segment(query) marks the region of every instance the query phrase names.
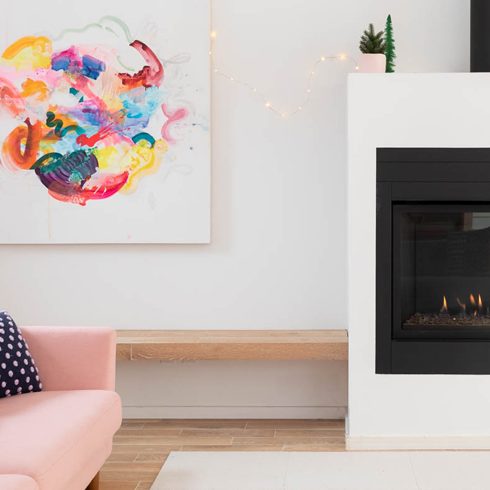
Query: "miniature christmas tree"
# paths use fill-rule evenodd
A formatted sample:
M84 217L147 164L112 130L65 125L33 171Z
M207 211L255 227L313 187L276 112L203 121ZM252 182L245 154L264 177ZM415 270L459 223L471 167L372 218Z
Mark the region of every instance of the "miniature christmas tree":
M368 29L364 31L363 35L361 39L359 47L361 52L367 54L384 54L385 50L384 32L382 31L375 33L374 27L371 22Z
M385 44L386 66L386 73L394 73L396 54L395 47L395 43L393 35L393 29L391 15L388 15L386 22L385 33Z

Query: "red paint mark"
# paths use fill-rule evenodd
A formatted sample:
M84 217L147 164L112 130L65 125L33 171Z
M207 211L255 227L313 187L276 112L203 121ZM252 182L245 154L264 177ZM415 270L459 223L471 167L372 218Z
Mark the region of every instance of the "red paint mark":
M171 136L170 131L170 127L175 123L187 117L189 113L186 108L180 108L173 112L170 112L166 104L162 104L161 108L167 120L163 126L161 132L163 138L169 143L175 143L175 139Z
M164 69L162 64L154 52L146 45L140 41L136 40L129 45L138 51L144 59L147 64L140 71L133 75L126 73L119 73L118 76L121 80L123 85L132 88L140 86L147 87L156 86L160 86L163 80L164 74Z
M85 206L89 200L99 200L108 198L115 194L126 184L129 177L129 171L122 172L124 173L113 175L109 175L90 180L91 186L89 187L85 187L80 191L75 194L69 196L58 194L50 190L48 191L51 196L56 199L63 202L68 202Z
M77 137L76 141L79 145L93 147L99 141L103 139L111 134L111 127L109 126L103 128L92 136L88 137L84 134Z

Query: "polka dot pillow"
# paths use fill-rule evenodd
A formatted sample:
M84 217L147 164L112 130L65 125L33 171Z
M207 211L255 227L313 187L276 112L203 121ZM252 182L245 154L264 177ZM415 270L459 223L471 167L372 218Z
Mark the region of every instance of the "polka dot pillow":
M0 311L0 398L10 397L14 395L32 392L37 392L42 390L42 384L40 380L38 371L33 360L20 330L16 325L14 321L8 313L4 311Z

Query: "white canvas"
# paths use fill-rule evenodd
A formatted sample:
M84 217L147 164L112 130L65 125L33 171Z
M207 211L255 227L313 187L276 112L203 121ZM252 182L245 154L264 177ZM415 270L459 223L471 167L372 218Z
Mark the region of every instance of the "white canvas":
M0 243L208 243L210 238L209 32L209 5L207 0L146 0L142 2L122 2L118 0L85 0L79 3L62 0L29 0L25 2L11 2L0 18L0 143L2 147L0 171ZM130 45L135 39L143 44Z

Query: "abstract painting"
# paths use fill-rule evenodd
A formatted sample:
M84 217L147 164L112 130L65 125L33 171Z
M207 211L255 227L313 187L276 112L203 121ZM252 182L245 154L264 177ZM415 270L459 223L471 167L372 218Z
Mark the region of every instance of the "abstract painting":
M206 0L148 0L137 6L128 2L87 0L75 9L60 0L29 1L12 5L0 21L4 23L0 40L0 217L0 243L205 243L209 241L210 216L209 85L209 6Z

